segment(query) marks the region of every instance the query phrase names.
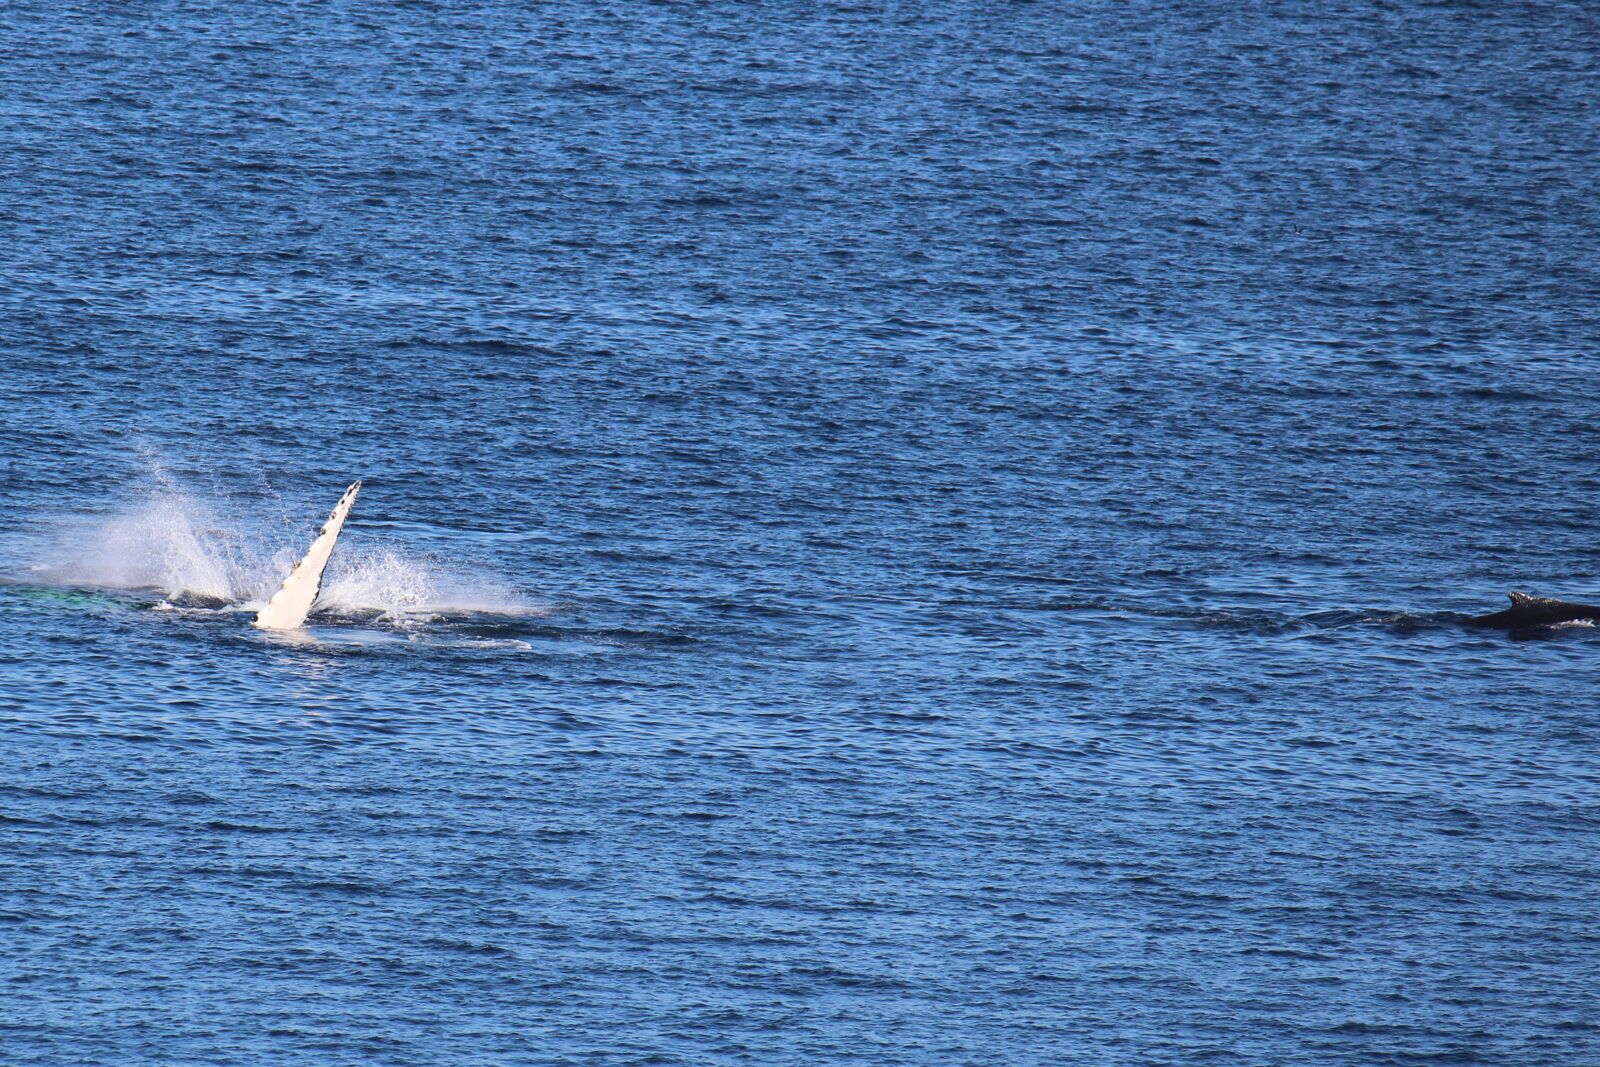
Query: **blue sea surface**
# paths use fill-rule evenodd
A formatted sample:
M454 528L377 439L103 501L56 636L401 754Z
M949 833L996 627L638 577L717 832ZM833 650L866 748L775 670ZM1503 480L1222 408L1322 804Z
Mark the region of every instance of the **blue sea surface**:
M1584 625L1511 634L1460 627L1514 590L1600 600L1600 7L1579 3L510 3L90 3L8 2L0 46L0 1062L9 1065L1276 1065L1569 1067L1600 1062L1600 630ZM348 482L366 480L307 630L273 635L248 625Z

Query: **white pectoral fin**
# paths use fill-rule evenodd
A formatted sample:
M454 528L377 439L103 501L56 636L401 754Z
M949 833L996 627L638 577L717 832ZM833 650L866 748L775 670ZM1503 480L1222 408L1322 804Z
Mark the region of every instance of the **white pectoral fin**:
M266 629L293 629L301 626L314 604L321 588L323 576L344 523L361 488L361 482L357 481L347 488L304 557L297 563L280 588L256 617L254 626Z

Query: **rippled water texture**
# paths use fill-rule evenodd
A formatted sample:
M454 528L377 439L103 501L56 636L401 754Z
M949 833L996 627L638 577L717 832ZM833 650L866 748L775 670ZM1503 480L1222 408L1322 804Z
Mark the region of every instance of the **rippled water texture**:
M0 46L0 1062L8 1064L1098 1064L1569 1065L1600 1062L1599 631L1586 625L1509 635L1458 626L1514 590L1600 600L1595 355L1600 323L1600 23L1591 4L1271 4L186 4L8 4ZM248 625L348 481L366 479L308 631L271 636Z

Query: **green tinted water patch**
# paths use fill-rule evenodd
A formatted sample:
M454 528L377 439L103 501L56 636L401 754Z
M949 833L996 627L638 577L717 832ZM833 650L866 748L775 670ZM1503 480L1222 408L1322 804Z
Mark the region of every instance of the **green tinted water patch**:
M100 614L138 610L148 608L149 604L126 595L115 595L102 592L46 587L10 586L0 588L0 599L8 600L27 610L59 611L82 614L89 613Z

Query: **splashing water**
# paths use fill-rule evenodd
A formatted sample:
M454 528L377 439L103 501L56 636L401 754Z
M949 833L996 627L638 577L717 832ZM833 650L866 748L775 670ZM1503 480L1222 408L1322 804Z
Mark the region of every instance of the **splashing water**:
M324 607L351 612L374 612L391 621L406 619L417 620L448 614L535 614L533 606L506 590L483 580L451 574L431 559L406 555L392 548L355 546L331 565L320 600Z
M437 601L434 575L417 561L404 558L391 548L363 554L359 550L332 566L321 595L323 604L340 609L354 611L378 610L385 616L394 617L425 612Z
M33 576L54 585L152 591L174 601L253 611L270 597L304 551L313 529L283 529L269 535L262 524L222 519L217 508L200 501L159 476L159 485L143 493L135 505L111 515L50 524L58 531L50 562L33 569ZM524 614L535 610L521 598L491 582L450 573L437 562L390 546L375 546L347 536L331 564L318 602L322 610L373 615L393 621L464 612ZM242 536L240 528L263 531L256 537Z
M64 542L55 546L59 561L37 569L35 573L55 583L110 588L158 590L170 597L190 597L222 603L234 601L254 589L259 568L243 541L216 521L210 510L179 491L165 487L147 494L138 504L105 520L84 520L63 526Z

